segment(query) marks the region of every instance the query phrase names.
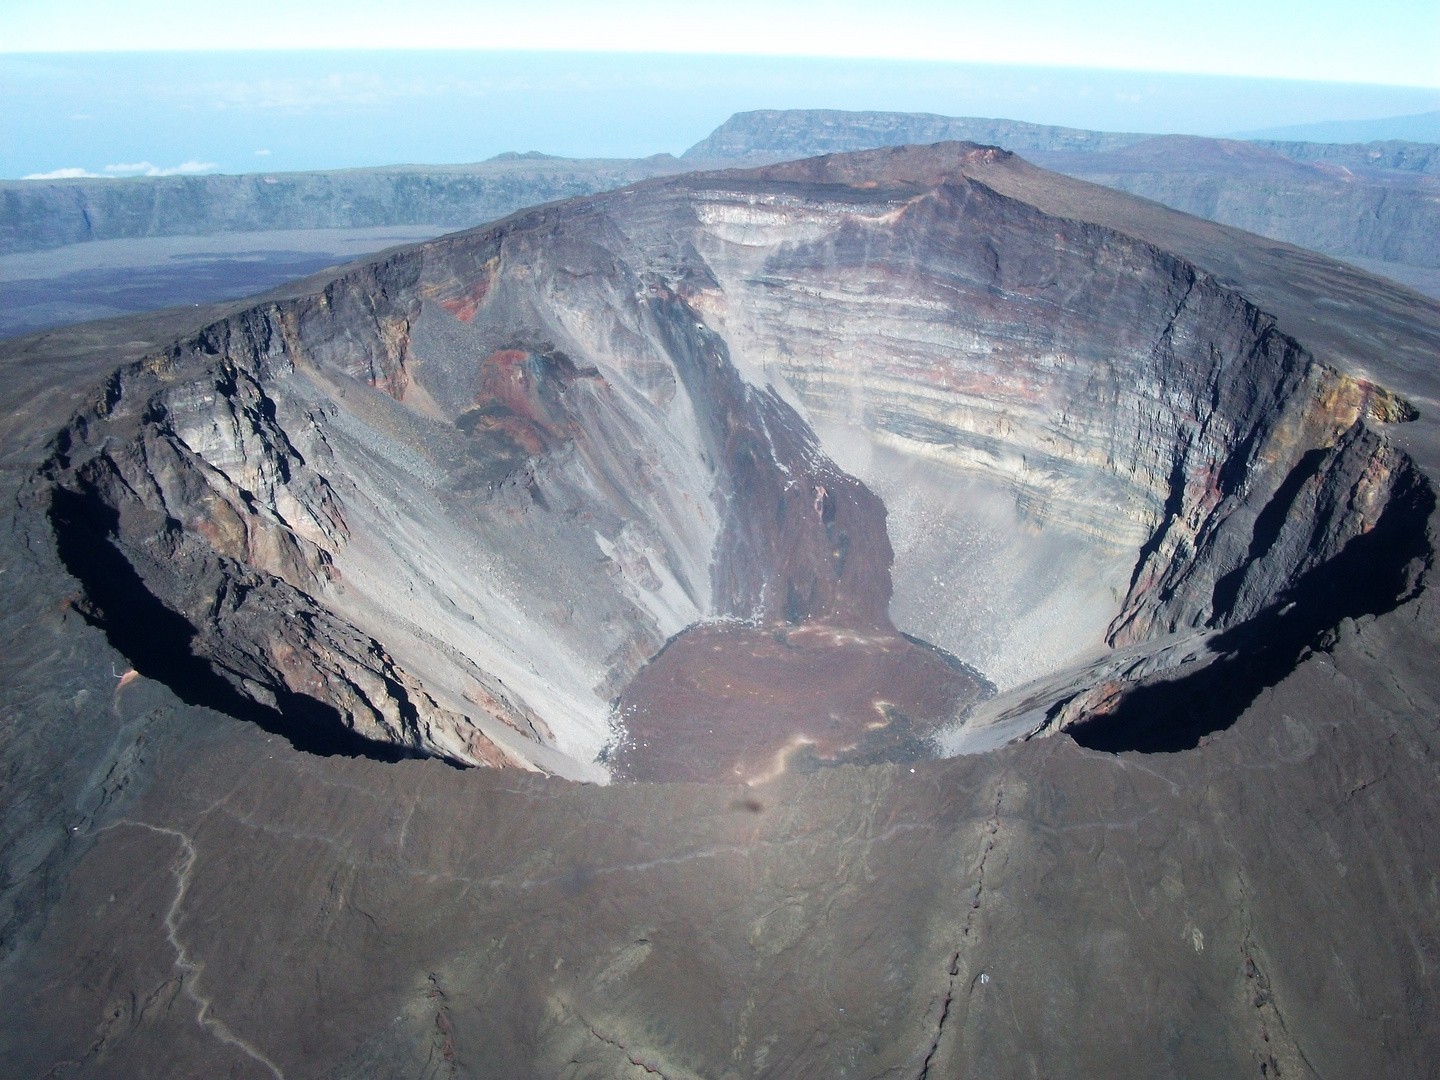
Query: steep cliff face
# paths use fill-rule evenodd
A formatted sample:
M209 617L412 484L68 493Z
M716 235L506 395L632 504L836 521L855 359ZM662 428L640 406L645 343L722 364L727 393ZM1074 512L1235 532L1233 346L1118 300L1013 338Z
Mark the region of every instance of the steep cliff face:
M1075 536L1086 550L1076 565L1114 553L1124 562L1130 579L1105 639L1116 645L1189 626L1227 626L1253 615L1276 595L1285 575L1269 571L1270 589L1215 594L1219 578L1244 574L1261 547L1296 573L1334 556L1347 540L1370 527L1389 490L1391 471L1378 465L1337 530L1280 556L1253 537L1256 518L1285 482L1361 420L1399 422L1410 408L1383 390L1317 364L1261 310L1179 259L1106 230L1053 219L960 176L921 193L882 202L856 191L849 204L722 190L692 196L710 235L697 241L723 284L706 310L753 369L770 371L794 391L844 461L844 441L856 433L909 462L909 485L928 472L1011 493L1024 531ZM954 532L942 530L910 546L897 571L897 598L930 590L940 564L963 580L968 567L953 560ZM996 600L983 627L946 634L943 604L921 632L992 671L996 658L977 651L978 634L1004 632L1004 603ZM907 498L882 475L895 458L860 473L887 497ZM814 164L767 169L769 178L815 177ZM1062 658L1053 651L1014 671L1030 675ZM952 614L980 590L963 586L948 606ZM944 511L953 523L975 513L953 505ZM1369 461L1376 451L1369 443L1348 451ZM906 159L902 152L880 155L874 163ZM1056 650L1082 643L1055 638Z
M58 534L79 536L66 558L87 589L86 609L143 672L168 670L197 696L239 697L281 725L309 708L313 725L467 763L518 762L576 777L603 778L597 755L617 737L610 702L670 638L706 618L868 635L884 653L895 626L933 641L1008 689L1114 646L1138 647L1176 632L1228 632L1270 611L1377 526L1398 496L1425 484L1379 431L1411 408L1385 390L1321 365L1251 302L1179 258L1105 228L1050 216L973 178L1004 152L954 143L652 182L435 241L344 273L318 294L254 308L117 375L94 406L69 425L48 468ZM165 643L145 642L145 614L181 620Z
M78 420L55 467L64 488L91 518L109 520L96 539L117 549L165 606L192 621L217 590L191 563L211 556L225 589L245 598L249 620L218 617L188 645L238 691L262 702L278 693L312 696L360 734L469 762L538 760L561 771L590 761L608 738L608 684L625 677L708 604L707 561L716 524L709 475L694 452L677 454L661 408L577 365L520 323L500 348L436 302L445 330L430 330L421 316L417 262L397 261L339 282L320 296L248 313L119 376L93 414ZM438 369L450 348L464 367L434 381L448 415L412 375L415 336L428 343ZM361 700L352 708L295 662L316 651L341 658L335 678ZM106 629L125 638L125 611L99 600ZM133 525L124 507L147 495L151 517ZM297 625L316 628L309 646L292 640ZM250 668L228 662L233 649L253 658ZM682 440L694 424L674 424Z

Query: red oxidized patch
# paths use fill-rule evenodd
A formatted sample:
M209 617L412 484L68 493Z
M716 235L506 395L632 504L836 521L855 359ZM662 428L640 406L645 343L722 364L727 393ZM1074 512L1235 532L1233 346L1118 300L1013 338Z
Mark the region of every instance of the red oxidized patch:
M439 301L442 307L463 322L471 322L488 292L490 281L488 277L457 296Z
M477 405L501 403L520 416L543 421L543 408L539 400L537 381L527 363L530 354L520 350L508 349L494 353L480 364L480 385L474 400Z
M457 418L457 424L471 436L483 431L501 434L527 455L541 454L566 437L568 426L560 396L568 371L573 369L567 359L563 365L518 349L505 349L493 354L479 364L479 386L473 400L476 407Z

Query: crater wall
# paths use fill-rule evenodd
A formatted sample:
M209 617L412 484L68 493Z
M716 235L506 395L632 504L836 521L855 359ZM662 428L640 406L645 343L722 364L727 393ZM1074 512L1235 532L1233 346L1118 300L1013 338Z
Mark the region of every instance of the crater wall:
M1183 632L1225 632L1256 618L1378 525L1395 493L1420 481L1381 433L1410 407L1383 389L1320 364L1255 305L1179 258L1112 230L1049 216L966 175L1004 153L960 144L668 180L527 213L348 270L316 294L257 306L118 374L60 439L47 472L57 525L90 538L69 555L92 619L151 668L137 598L177 618L171 664L199 663L187 685L223 705L234 695L282 728L304 703L311 725L465 763L513 763L603 780L596 757L615 734L610 703L637 670L686 625L715 618L917 631L1010 687L1098 654ZM106 591L117 569L134 587Z
M1256 539L1256 520L1281 490L1358 423L1403 421L1410 407L1382 389L1319 364L1256 306L1182 260L1111 230L1054 218L963 177L902 199L858 190L849 206L760 189L695 192L697 218L710 223L697 242L719 284L696 302L720 326L748 371L787 387L825 439L826 449L882 493L908 535L896 571L896 604L922 633L1010 683L1100 646L1123 644L1186 628L1225 627L1253 616L1308 567L1333 557L1348 540L1372 527L1391 487L1391 468L1349 438L1346 452L1374 461L1330 531L1275 546ZM814 164L764 170L769 177L816 177ZM1088 584L1054 578L1057 558ZM1263 546L1271 569L1249 568ZM1247 576L1254 588L1229 587Z

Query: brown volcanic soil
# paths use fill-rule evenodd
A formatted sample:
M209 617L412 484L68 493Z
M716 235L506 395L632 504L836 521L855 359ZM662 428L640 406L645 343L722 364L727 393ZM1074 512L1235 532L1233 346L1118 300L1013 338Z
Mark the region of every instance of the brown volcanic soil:
M757 784L816 761L877 762L930 757L924 739L985 691L984 683L938 651L893 632L862 631L820 624L774 628L731 624L700 625L679 635L635 677L619 699L626 737L611 757L617 777L656 782L734 780Z

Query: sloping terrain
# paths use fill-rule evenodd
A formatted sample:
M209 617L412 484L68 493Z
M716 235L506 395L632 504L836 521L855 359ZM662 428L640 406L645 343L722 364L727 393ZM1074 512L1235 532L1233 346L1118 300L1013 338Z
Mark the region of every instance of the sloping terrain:
M1405 148L1429 151L1394 163L1422 168L1392 168L1376 147L1374 159L1352 152L1350 165L1338 163L1339 156L1305 155L1307 144L1269 145L1178 136L1155 137L1117 151L1082 156L1066 152L1036 152L1030 156L1039 165L1150 198L1191 214L1335 255L1359 257L1418 267L1440 267L1440 176L1429 170L1436 148L1402 144Z
M6 476L15 495L5 552L7 862L4 999L17 1020L1 1049L21 1075L802 1075L1430 1075L1439 1056L1435 831L1437 628L1431 594L1440 308L1372 276L965 143L650 181L439 239L180 324L95 326L7 344Z
M1380 140L1410 140L1434 142L1440 139L1440 110L1363 120L1321 122L1243 133L1247 137L1259 136L1274 139L1309 139L1333 143L1354 142L1372 142Z

